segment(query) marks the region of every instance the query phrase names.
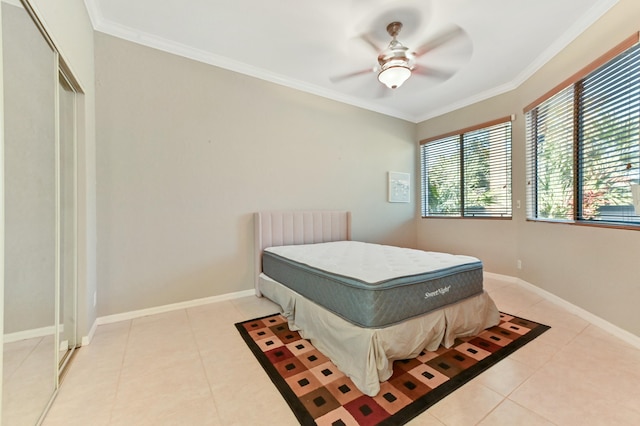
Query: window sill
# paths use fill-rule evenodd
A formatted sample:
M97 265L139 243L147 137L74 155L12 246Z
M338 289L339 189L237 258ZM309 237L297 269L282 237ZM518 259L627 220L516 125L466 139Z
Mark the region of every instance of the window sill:
M571 225L583 227L603 228L614 229L622 229L627 230L640 231L640 225L604 222L592 221L576 221L572 220L568 221L547 219L531 219L530 218L526 219L527 222L542 223L556 224L567 225Z
M467 220L512 220L512 216L497 217L477 216L422 216L421 219L444 219Z

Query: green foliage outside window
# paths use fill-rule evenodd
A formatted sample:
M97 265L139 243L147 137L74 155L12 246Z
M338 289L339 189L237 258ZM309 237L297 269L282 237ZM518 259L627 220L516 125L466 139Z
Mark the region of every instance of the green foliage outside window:
M533 207L528 215L533 218L560 220L594 220L620 222L640 222L640 212L634 212L631 186L640 182L640 48L636 46L588 76L543 102L527 114L527 131L529 143L529 169L530 202Z

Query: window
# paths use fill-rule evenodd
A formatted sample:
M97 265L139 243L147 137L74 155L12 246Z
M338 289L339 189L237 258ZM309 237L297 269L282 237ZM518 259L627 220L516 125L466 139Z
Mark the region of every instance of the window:
M421 141L422 217L493 217L510 218L512 214L511 199L511 118L504 118L457 132Z
M603 223L629 225L640 225L640 136L640 47L636 34L574 78L526 111L527 124L528 202L527 215L529 219L540 220L573 221L592 224Z

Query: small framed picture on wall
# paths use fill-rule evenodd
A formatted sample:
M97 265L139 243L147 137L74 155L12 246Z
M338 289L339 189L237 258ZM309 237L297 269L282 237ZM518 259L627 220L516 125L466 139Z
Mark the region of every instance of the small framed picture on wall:
M388 201L392 203L409 203L410 199L411 185L409 173L395 172L390 171L388 174Z

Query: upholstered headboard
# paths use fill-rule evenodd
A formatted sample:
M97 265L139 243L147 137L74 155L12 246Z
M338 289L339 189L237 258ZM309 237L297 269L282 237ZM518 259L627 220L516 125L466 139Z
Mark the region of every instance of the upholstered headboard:
M314 210L310 211L273 211L255 212L254 217L255 232L254 236L255 264L255 290L257 296L261 296L258 285L259 276L262 271L262 253L265 247L288 245L308 244L334 241L351 240L351 213L347 211L323 210Z

